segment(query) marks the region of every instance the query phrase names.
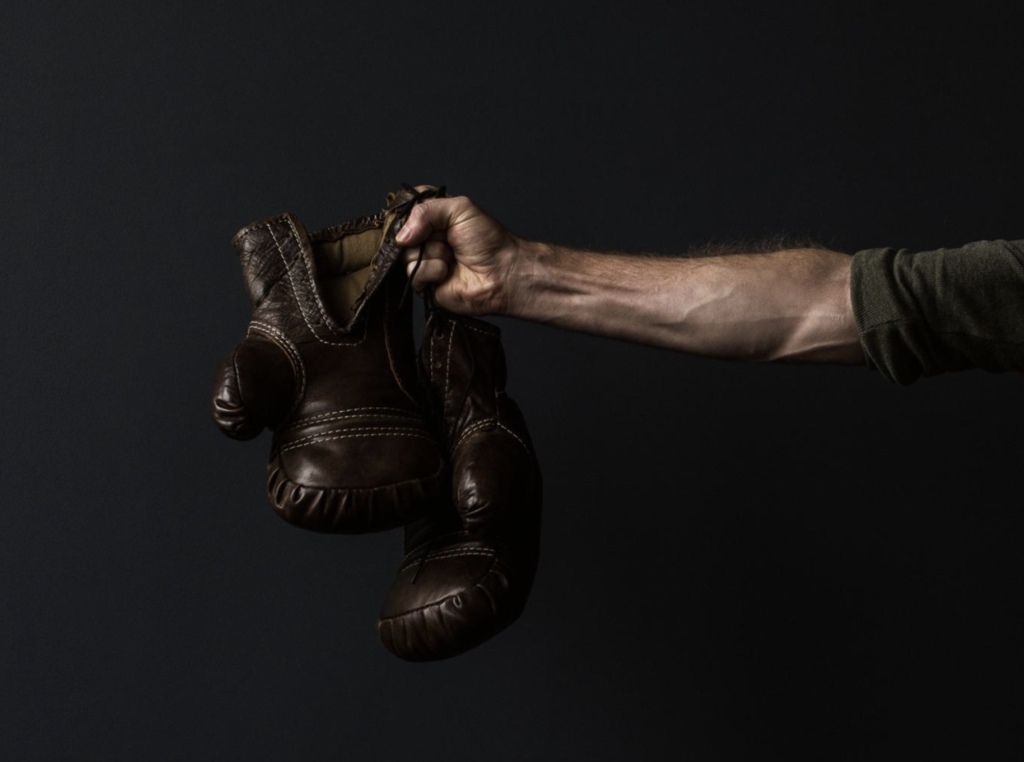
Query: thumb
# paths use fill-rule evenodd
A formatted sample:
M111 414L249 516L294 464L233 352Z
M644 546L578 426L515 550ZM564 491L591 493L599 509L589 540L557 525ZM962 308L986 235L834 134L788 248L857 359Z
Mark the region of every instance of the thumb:
M438 233L443 234L458 221L459 216L465 211L468 201L464 197L431 199L417 204L413 209L404 225L396 236L396 242L403 246L412 246L424 242L433 235Z

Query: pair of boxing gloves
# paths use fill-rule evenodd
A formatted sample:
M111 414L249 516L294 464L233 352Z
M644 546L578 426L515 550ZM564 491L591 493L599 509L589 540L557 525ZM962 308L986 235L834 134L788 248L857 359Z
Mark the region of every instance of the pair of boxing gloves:
M395 236L418 202L443 193L443 189L418 192L406 186L379 213L309 234L291 214L268 218L244 228L233 238L254 312L245 338L226 358L216 374L212 397L212 414L219 428L233 439L252 439L267 427L274 433L267 470L267 492L273 509L289 523L318 532L359 533L405 527L405 556L384 599L378 623L380 640L396 656L415 661L449 658L481 644L513 622L525 607L539 557L542 481L530 436L518 406L505 394L506 366L498 329L482 321L450 313L427 299L427 320L419 352L415 348L407 280Z

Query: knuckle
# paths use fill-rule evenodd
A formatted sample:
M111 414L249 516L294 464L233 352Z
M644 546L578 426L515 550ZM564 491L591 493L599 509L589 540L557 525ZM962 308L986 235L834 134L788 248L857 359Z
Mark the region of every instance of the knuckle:
M414 209L420 213L420 218L424 220L431 220L435 219L438 212L438 204L439 200L435 199L429 199L418 204Z

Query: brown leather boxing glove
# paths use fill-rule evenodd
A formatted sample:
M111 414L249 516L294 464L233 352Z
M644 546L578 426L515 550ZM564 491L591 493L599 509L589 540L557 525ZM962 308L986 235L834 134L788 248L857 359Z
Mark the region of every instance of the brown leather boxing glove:
M429 313L420 354L422 380L452 467L451 497L436 512L406 527L405 558L383 604L377 629L384 645L397 656L414 662L455 656L489 639L513 622L523 610L534 579L539 553L542 489L541 476L527 427L517 404L505 394L506 366L498 328L433 306Z
M388 206L377 214L310 234L294 216L285 214L255 222L233 237L254 312L245 339L223 362L214 381L212 415L223 432L236 439L250 439L269 427L274 433L267 473L267 491L274 510L287 521L315 531L355 533L394 528L424 515L448 484L446 467L435 436L427 425L419 402L410 303L402 303L407 282L394 236L415 203L435 193L408 190L388 196Z

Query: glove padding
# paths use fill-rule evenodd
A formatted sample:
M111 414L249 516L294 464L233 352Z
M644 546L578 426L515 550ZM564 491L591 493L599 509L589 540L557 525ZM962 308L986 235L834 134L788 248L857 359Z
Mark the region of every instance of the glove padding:
M406 280L394 236L416 202L432 193L403 192L389 196L389 206L377 214L308 235L299 220L287 214L262 220L240 231L233 239L254 310L246 338L224 361L216 374L212 398L213 419L226 435L249 440L267 427L275 431L268 467L268 494L274 510L289 522L315 531L355 533L393 528L423 516L447 485L446 464L419 404L410 305L402 301Z
M541 475L527 428L518 406L505 394L506 366L498 328L433 307L428 317L420 354L421 377L430 400L437 427L447 445L452 475L451 500L442 502L435 513L406 527L405 558L385 599L377 628L382 642L393 654L410 661L436 660L458 655L493 637L517 619L527 602L539 556L542 491Z

